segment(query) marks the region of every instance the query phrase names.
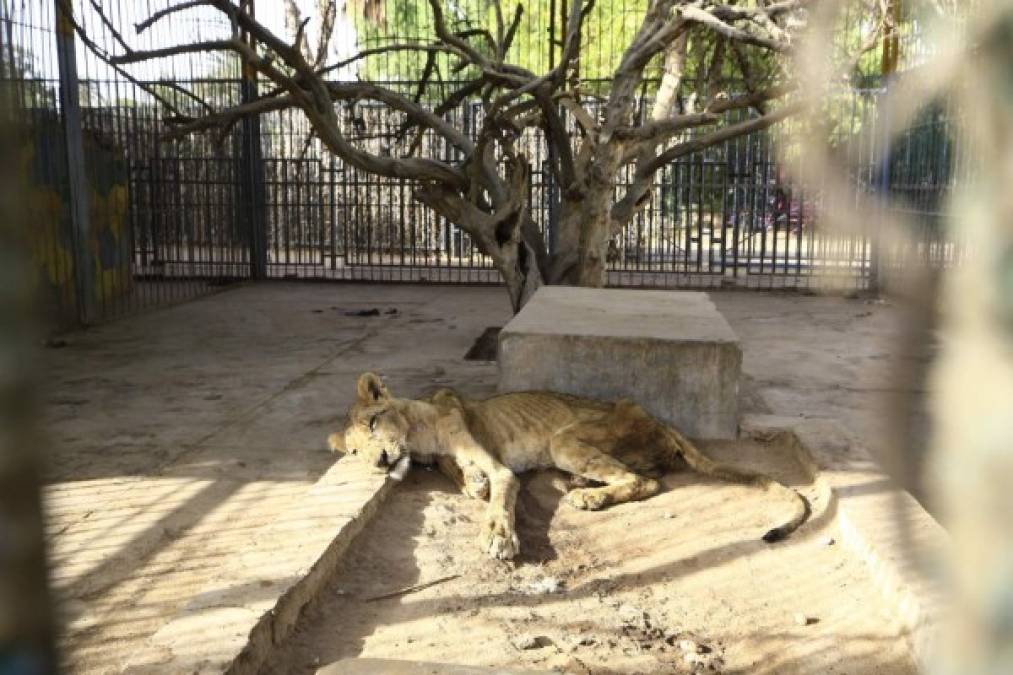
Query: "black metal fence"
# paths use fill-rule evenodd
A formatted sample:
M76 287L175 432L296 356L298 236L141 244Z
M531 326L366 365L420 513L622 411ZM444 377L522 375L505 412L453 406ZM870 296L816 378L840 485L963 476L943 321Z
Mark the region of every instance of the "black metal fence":
M0 1L0 83L26 129L24 157L30 184L26 193L38 218L31 238L41 284L63 324L101 320L210 293L222 285L250 277L498 284L498 274L465 234L412 199L413 184L363 173L327 154L296 110L245 121L221 138L199 136L172 143L159 141L166 110L145 88L182 109L199 110L194 94L214 103L238 102L254 93L234 59L190 54L120 73L110 69L93 51L116 51L120 32L133 34L132 25L170 1L79 0L69 3L93 44L87 46L56 18L64 0ZM793 186L785 154L774 153L774 137L792 139L790 126L769 132L755 133L676 161L657 173L651 199L613 243L609 255L609 282L615 285L673 287L745 286L749 287L832 286L845 289L867 288L881 260L873 230L842 235L820 226L820 193ZM879 140L881 88L846 91L835 111L834 138L843 145L875 139L855 152L854 190L900 194L922 228L920 254L933 263L948 264L959 256L959 247L945 240L939 225L943 200L957 174L952 124L940 110L925 116L898 141ZM532 130L523 148L531 163L530 200L533 215L549 241L557 214L557 193L541 136ZM384 147L402 120L386 108L360 104L343 112L348 137L374 150L396 152L398 147ZM607 72L620 51L626 25L643 9L635 0L610 0L622 21L598 17L600 35L585 67ZM535 67L554 58L551 36L567 3L561 0L528 16L519 48ZM203 40L229 33L229 26L203 11L145 34L141 47L165 46L179 30ZM360 66L368 77L396 77L398 85L413 92L420 63L388 55ZM385 30L427 30L414 0L379 4L396 10ZM467 101L448 114L456 125L474 135L481 122L482 106ZM381 42L391 36L357 18L360 46ZM452 150L427 137L429 154L450 159ZM110 24L92 10L102 6Z

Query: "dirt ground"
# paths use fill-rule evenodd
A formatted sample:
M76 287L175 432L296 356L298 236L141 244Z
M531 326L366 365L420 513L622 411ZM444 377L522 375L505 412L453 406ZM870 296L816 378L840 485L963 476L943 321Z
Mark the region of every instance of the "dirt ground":
M397 395L415 396L435 386L453 386L474 397L495 391L496 364L463 360L482 330L510 318L506 294L499 288L274 283L248 286L65 336L67 346L42 354L51 456L46 502L54 584L65 626L61 642L68 671L115 673L140 644L228 564L234 550L289 509L333 461L321 444L351 402L356 374L368 368L380 371ZM651 614L651 630L692 631L708 625L707 645L725 639L719 627L750 611L758 618L752 655L775 654L800 631L816 654L833 654L834 631L850 623L878 664L893 664L891 648L876 643L883 632L864 633L861 607L876 607L857 583L831 599L839 607L805 630L793 625L789 609L733 589L778 588L778 597L793 597L786 571L763 567L770 552L741 536L741 527L761 528L761 514L749 515L755 502L732 500L738 487L694 485L600 515L555 511L557 496L537 479L523 518L530 554L567 585L567 595L526 596L509 589L542 568L530 563L513 572L477 558L472 537L481 509L451 493L437 477L418 473L400 488L354 549L353 563L371 550L386 566L367 583L368 566L344 600L348 614L328 638L330 645L292 654L293 664L395 648L408 657L439 636L441 624L461 615L449 610L456 598L485 599L493 606L468 628L475 638L511 627L511 635L544 630L526 626L522 612L555 612L577 624L584 612L619 613L593 592L613 578L621 605L642 606ZM741 339L744 355L743 411L839 418L874 448L883 435L880 396L892 388L888 366L896 357L897 308L858 300L750 292L711 294ZM488 652L454 644L430 654L440 660L503 662L506 654L532 665L560 664L605 649L596 642L571 653L565 638L579 634L580 627L549 635L558 647L506 652L504 639L490 637ZM470 575L400 599L362 603L358 599L450 573L464 569ZM835 548L803 547L801 539L784 550L798 552L797 564L838 555ZM573 528L593 521L622 532L626 540L588 537ZM697 622L683 613L701 604L702 594L715 594L711 620ZM748 662L740 630L738 643L726 642L725 668ZM677 530L689 522L714 528L684 542ZM819 567L819 580L857 572L844 560L842 569ZM647 667L618 648L606 652L634 669ZM681 659L672 645L648 658ZM674 518L640 522L670 510ZM349 316L374 307L380 316ZM441 618L422 627L429 610ZM426 560L435 552L449 567ZM810 611L823 611L814 595ZM663 546L650 544L650 531ZM416 628L421 637L405 642Z
M740 387L740 410L744 412L768 412L785 416L831 418L839 422L871 451L881 465L896 476L932 512L933 505L922 489L925 451L930 426L926 408L926 386L924 378L936 346L935 335L906 335L904 323L910 319L902 302L778 292L732 292L711 293L711 298L739 337L743 355L743 375Z
M769 472L804 493L813 504L813 519L786 542L771 547L758 539L786 507L752 488L702 481L689 470L668 475L663 493L642 503L626 504L593 514L560 505L562 477L543 474L528 479L522 491L517 515L523 558L517 565L486 560L474 541L484 504L459 495L440 474L415 468L352 548L329 587L306 609L296 633L263 669L263 673L310 673L321 664L356 656L537 669L555 669L576 673L849 673L853 675L896 675L916 672L889 609L878 596L863 564L827 538L835 536L827 498L810 484L785 447L743 441L706 444L713 455ZM420 586L421 590L397 595L398 590Z

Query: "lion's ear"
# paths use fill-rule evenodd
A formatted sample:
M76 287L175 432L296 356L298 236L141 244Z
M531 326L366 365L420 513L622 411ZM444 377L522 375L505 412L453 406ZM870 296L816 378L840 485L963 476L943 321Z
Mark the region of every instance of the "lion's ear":
M334 453L339 454L347 454L344 431L332 433L327 438L329 449Z
M367 403L374 403L390 398L390 394L378 375L371 372L366 372L359 376L357 383L357 390L359 401Z

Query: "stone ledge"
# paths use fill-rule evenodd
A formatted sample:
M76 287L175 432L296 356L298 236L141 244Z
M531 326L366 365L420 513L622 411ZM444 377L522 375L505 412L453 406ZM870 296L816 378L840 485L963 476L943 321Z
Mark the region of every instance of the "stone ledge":
M693 438L733 438L737 435L738 387L742 356L735 334L705 293L600 289L551 286L541 288L499 335L499 391L550 390L602 399L631 398L659 418L674 425Z
M787 434L794 442L800 460L832 498L830 507L840 532L840 542L866 563L879 590L897 613L906 631L912 653L920 669L925 671L934 661L932 649L945 605L944 590L936 573L951 541L944 529L909 493L897 487L863 447L835 421L827 419L803 419L763 415L748 415L742 421L743 434L761 438L780 433Z
M490 668L465 666L427 662L422 662L375 658L355 658L342 660L328 665L316 671L316 675L538 675L543 672L547 675L550 671L517 670L504 668Z
M337 565L346 548L373 515L389 491L393 481L358 462L337 461L297 502L269 525L250 534L250 546L236 553L235 563L222 569L176 616L149 638L145 647L127 666L125 672L257 673L269 651L288 637L303 607L315 596Z

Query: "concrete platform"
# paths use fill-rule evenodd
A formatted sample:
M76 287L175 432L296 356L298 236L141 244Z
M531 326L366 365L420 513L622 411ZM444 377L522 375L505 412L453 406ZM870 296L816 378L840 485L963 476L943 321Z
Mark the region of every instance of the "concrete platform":
M50 450L46 507L53 582L63 623L60 644L67 673L118 673L129 663L140 672L180 672L164 667L170 662L184 672L220 670L232 658L232 672L251 672L262 650L283 644L294 611L303 604L320 579L306 568L325 571L353 531L375 510L375 501L392 492L324 452L320 443L354 397L354 377L365 368L380 371L395 394L416 395L433 386L452 386L469 396L482 397L496 391L496 367L460 358L487 326L503 325L512 315L502 288L273 283L253 285L65 336L69 345L40 353ZM752 391L740 407L787 416L838 416L868 444L879 438L876 394L893 385L883 360L891 353L895 308L845 299L723 292L714 297L744 343L746 380ZM907 606L923 593L907 593L896 575L877 573ZM882 501L853 487L844 509ZM861 519L885 537L895 535L882 521L891 511ZM203 615L215 625L188 633L184 619ZM373 307L384 312L375 318L347 315ZM467 525L468 540L458 550L475 548Z
M474 667L428 662L407 661L391 659L361 658L359 659L345 659L328 665L317 671L317 675L513 675L547 673L552 671L539 671Z
M52 444L45 494L52 580L63 624L60 645L66 673L256 672L263 654L284 639L295 618L387 492L384 477L348 460L337 461L325 448L326 435L340 425L355 395L355 379L364 369L380 372L393 392L412 397L438 386L454 386L474 397L495 391L496 372L492 364L463 361L463 355L486 326L501 325L512 314L503 289L277 283L241 287L203 299L65 336L67 347L40 352L47 388L45 422ZM376 308L379 316L356 316L356 312Z
M738 391L742 357L736 335L705 293L685 292L543 287L499 334L499 391L551 390L604 399L632 398L660 419L674 424L690 437L734 439L737 433Z
M937 662L934 650L939 643L939 631L950 603L941 576L952 542L947 532L909 493L898 487L874 460L862 443L832 419L804 419L767 415L746 415L742 423L743 436L764 439L779 435L795 448L799 461L806 465L820 489L830 496L830 513L834 516L842 545L867 565L876 588L896 614L913 657L922 672L929 672Z

